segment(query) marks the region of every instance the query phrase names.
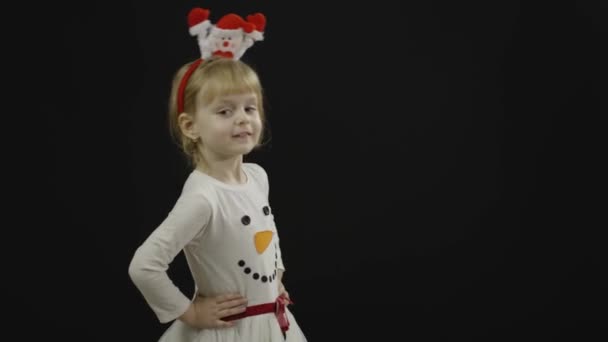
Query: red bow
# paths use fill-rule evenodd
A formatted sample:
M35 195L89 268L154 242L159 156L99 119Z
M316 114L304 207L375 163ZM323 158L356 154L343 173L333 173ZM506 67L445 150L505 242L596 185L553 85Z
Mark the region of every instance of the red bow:
M288 317L286 313L286 305L294 303L288 298L284 295L280 295L275 302L276 309L275 310L275 314L279 323L281 329L284 335L289 328L289 322Z

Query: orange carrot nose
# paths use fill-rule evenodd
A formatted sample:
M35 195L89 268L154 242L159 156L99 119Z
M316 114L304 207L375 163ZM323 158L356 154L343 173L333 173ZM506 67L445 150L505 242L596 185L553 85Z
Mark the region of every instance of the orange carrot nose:
M262 254L266 249L270 243L272 239L272 231L266 230L268 231L261 231L255 234L254 239L256 249L258 253L258 254Z

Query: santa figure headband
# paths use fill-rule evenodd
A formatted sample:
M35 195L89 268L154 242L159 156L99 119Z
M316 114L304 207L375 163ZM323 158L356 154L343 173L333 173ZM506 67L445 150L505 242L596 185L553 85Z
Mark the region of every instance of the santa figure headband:
M226 14L214 26L209 20L210 10L196 7L192 9L187 16L190 35L197 37L198 44L200 51L201 57L191 64L181 80L179 87L177 96L178 114L184 112L184 92L189 78L196 69L204 60L213 56L232 58L237 60L241 58L246 50L252 46L254 42L263 40L263 34L266 23L266 17L261 13L257 13L249 15L244 19L240 16L234 13Z

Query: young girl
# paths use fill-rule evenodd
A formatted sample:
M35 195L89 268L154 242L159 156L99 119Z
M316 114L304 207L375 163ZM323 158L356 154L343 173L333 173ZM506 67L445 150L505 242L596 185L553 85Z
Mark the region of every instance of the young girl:
M129 266L130 277L160 321L164 323L173 322L159 341L167 342L224 341L228 342L307 341L289 309L289 296L282 283L284 267L272 209L268 201L269 187L267 174L260 165L243 162L243 157L257 147L262 138L264 118L261 83L255 71L229 53L239 50L239 57L244 50L241 46L204 42L206 46L219 46L221 53L212 52L209 58L184 65L176 74L171 91L169 119L172 132L194 165L173 208L166 218L137 249ZM192 299L185 296L168 277L167 270L176 255L183 250L195 283L196 293ZM256 32L260 33L264 18L256 14ZM197 21L190 21L191 28L201 23L200 10ZM211 35L216 27L207 28L203 33ZM250 27L241 30L244 34L253 32ZM245 36L239 41L245 41L251 36ZM226 28L217 28L220 34Z

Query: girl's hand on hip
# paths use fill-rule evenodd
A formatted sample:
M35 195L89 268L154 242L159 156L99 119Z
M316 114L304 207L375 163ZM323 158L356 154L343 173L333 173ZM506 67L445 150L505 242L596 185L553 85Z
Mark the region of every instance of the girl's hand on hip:
M223 321L222 319L228 316L244 312L247 306L247 299L238 294L225 294L212 297L205 297L201 295L197 296L187 311L182 317L184 322L196 328L203 329L214 329L231 327L235 325L235 321Z

